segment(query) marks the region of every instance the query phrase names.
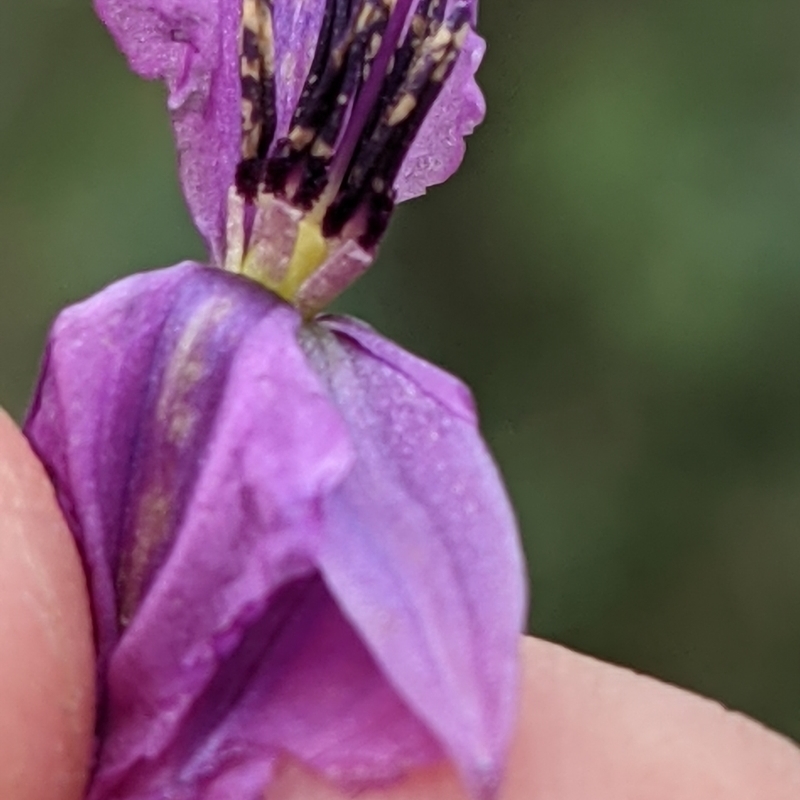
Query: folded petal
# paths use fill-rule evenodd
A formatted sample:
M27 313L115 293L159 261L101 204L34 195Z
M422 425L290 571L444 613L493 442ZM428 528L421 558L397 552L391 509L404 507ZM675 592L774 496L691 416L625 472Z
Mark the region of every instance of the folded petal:
M491 795L502 768L516 697L516 652L524 602L520 554L513 520L499 478L477 432L469 396L458 382L349 320L303 324L297 312L249 280L190 263L130 278L61 314L53 328L26 432L49 471L85 562L96 624L99 700L97 765L88 800L209 800L262 798L278 757L287 752L341 785L357 789L390 780L446 756L458 765L475 794Z
M476 795L489 796L497 789L515 713L517 663L514 652L525 616L526 579L515 521L495 466L478 432L471 397L460 381L405 352L356 321L327 318L318 329L305 331L308 356L326 378L332 395L348 425L357 460L341 485L328 495L324 504L328 530L318 559L332 593L398 692L442 743Z

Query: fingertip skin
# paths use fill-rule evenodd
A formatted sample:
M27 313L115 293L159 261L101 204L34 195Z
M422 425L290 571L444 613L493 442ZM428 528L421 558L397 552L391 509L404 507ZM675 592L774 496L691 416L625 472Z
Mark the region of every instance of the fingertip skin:
M4 800L78 800L83 796L90 757L94 709L94 654L88 600L82 567L71 535L57 505L54 493L42 466L17 428L5 413L0 410L0 797Z
M517 731L500 800L798 800L800 796L800 750L796 745L747 718L683 690L573 652L552 643L528 638L522 642L523 682ZM450 769L442 767L417 774L403 784L358 796L362 800L469 800ZM342 800L347 797L292 764L286 764L267 800Z
M603 663L548 642L528 638L523 645L525 679L518 733L511 759L503 800L526 798L533 800L629 800L797 800L800 796L800 750L796 745L740 714L730 712L717 703L610 664Z

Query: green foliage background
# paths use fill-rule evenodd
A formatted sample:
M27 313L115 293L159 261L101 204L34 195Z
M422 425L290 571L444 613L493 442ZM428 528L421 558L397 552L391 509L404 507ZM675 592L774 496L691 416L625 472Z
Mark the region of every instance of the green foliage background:
M465 167L453 181L399 211L376 268L338 304L408 347L464 377L477 395L485 428L517 507L530 562L533 632L719 698L800 740L800 54L800 8L791 0L678 0L651 4L606 0L485 0L481 22L491 46L482 76L491 111L485 126L471 139ZM48 323L59 308L130 272L204 255L179 196L161 88L133 78L85 0L30 0L0 3L0 403L22 415Z

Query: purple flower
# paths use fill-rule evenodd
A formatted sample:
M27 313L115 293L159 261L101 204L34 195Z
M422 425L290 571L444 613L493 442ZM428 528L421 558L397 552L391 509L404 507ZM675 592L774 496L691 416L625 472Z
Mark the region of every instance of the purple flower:
M472 30L475 4L374 0L97 0L98 11L139 73L167 80L186 197L212 254L213 268L190 263L128 278L60 314L52 329L25 431L51 474L62 507L81 549L92 598L98 658L97 754L89 800L255 800L262 797L281 758L291 756L345 787L356 789L395 779L412 769L443 759L452 760L475 797L491 797L498 786L514 719L517 684L517 640L525 612L524 570L514 519L497 471L480 437L470 394L456 379L396 347L359 322L314 314L370 263L395 202L451 175L462 157L463 137L483 116L482 98L472 79L484 46Z

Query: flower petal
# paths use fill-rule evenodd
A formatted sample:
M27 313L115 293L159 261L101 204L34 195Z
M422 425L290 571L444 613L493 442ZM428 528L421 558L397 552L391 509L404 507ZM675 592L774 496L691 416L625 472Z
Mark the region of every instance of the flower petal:
M403 163L395 185L398 203L424 194L427 188L445 181L455 173L462 162L466 149L465 140L485 118L486 108L484 97L474 77L482 61L486 48L484 40L474 32L470 32L453 72L433 106Z
M238 31L241 9L240 0L95 0L96 11L128 59L132 69L144 78L164 80L168 89L168 104L175 134L181 180L187 203L198 230L206 240L215 261L220 264L224 255L226 203L227 194L239 156L241 122L239 107Z
M323 321L326 333L305 332L305 346L347 422L356 451L354 467L323 503L327 530L318 561L331 592L397 691L440 741L476 795L491 796L498 786L514 718L517 676L516 646L525 616L525 574L515 521L496 469L478 433L468 391L452 377L402 351L358 322L329 318Z
M456 761L477 792L495 787L512 721L516 648L523 599L518 548L502 487L476 432L469 396L457 381L353 323L331 320L302 328L297 312L248 280L192 264L129 278L61 314L51 331L42 376L25 430L51 476L84 558L93 602L99 658L98 760L89 799L212 800L260 798L280 754L288 752L338 783L354 788L376 785L446 756Z
M295 344L296 313L249 281L221 275L191 263L173 269L132 277L59 315L47 348L44 373L25 429L58 478L56 486L76 528L89 570L95 611L100 660L103 667L124 628L151 592L154 575L163 576L165 559L171 562L181 539L176 538L191 511L205 506L195 498L199 483L216 464L208 458L220 432L214 425L216 415L235 427L226 443L225 458L234 459L238 479L222 485L242 491L252 482L264 513L274 514L283 504L292 509L321 493L347 471L352 456L346 434ZM262 444L269 457L253 464L236 449L237 437L258 439L259 432L270 438ZM250 391L228 400L237 377ZM259 413L264 404L275 429L267 429ZM292 528L305 550L305 527ZM281 392L295 398L293 403L277 402ZM244 403L244 408L225 409L225 403Z

